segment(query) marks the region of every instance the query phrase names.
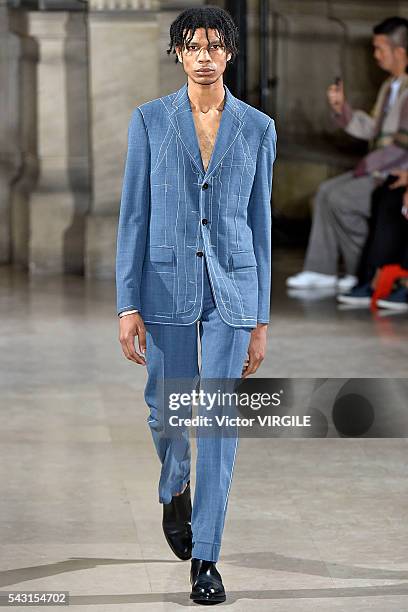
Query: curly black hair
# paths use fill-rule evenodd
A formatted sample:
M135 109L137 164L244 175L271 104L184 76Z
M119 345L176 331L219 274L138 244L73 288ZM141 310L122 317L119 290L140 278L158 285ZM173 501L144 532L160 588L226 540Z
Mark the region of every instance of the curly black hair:
M231 59L228 64L232 64L238 53L238 46L239 34L238 29L228 11L222 8L211 5L207 5L202 7L196 7L187 9L180 13L170 26L170 44L166 54L176 53L176 45L182 48L190 42L197 28L205 28L208 41L208 29L212 29L217 30L221 39L222 43L225 47L227 52L231 53ZM187 39L188 31L191 31L191 36ZM175 62L179 61L176 55Z

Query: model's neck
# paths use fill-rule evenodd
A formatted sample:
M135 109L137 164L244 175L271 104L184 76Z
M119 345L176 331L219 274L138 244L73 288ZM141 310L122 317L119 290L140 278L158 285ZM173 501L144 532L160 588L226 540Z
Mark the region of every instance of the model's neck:
M215 109L222 110L224 104L225 92L222 79L218 79L215 83L208 85L197 84L189 79L187 85L188 96L193 110L196 110L204 113L211 109Z

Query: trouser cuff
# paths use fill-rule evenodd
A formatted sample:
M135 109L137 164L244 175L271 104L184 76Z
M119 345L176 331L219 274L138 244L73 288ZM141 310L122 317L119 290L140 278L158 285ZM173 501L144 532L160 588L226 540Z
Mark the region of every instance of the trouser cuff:
M221 547L221 544L204 542L200 541L193 542L192 557L204 560L212 561L214 562L218 561Z
M159 503L166 504L170 503L172 501L172 497L177 493L183 491L186 485L190 479L190 474L189 474L183 478L175 482L175 483L171 488L164 491L159 491Z

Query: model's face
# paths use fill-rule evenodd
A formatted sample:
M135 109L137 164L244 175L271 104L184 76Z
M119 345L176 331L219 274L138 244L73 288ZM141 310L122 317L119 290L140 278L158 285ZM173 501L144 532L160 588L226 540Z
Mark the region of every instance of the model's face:
M380 68L392 74L398 66L404 61L404 56L406 59L406 51L401 47L395 46L386 35L374 35L373 40L374 56Z
M187 43L183 49L177 47L176 50L178 57L182 62L184 70L190 79L199 84L211 84L218 80L225 70L227 62L231 58L232 54L227 52L217 31L213 29L208 29L208 40L204 28L200 28L195 31L192 39ZM189 30L187 40L192 35Z

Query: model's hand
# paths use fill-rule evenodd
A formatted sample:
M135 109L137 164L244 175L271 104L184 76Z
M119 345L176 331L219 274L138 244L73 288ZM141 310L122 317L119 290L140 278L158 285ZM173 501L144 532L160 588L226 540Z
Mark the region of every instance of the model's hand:
M333 83L328 87L327 92L327 98L330 105L333 110L336 114L341 114L345 101L344 88L342 79L340 80L338 85Z
M393 176L397 177L395 181L390 184L389 187L391 189L397 189L395 188L403 187L408 185L408 170L403 170L396 168L389 171L389 173Z
M251 337L248 349L248 357L244 363L244 367L242 371L242 378L245 378L256 371L264 359L266 352L267 330L268 324L259 324L251 333Z
M139 313L135 313L133 314L127 315L119 319L120 332L119 337L123 352L126 358L141 365L146 365L145 357L137 353L135 349L135 337L137 334L140 353L146 351L146 332L143 320Z

